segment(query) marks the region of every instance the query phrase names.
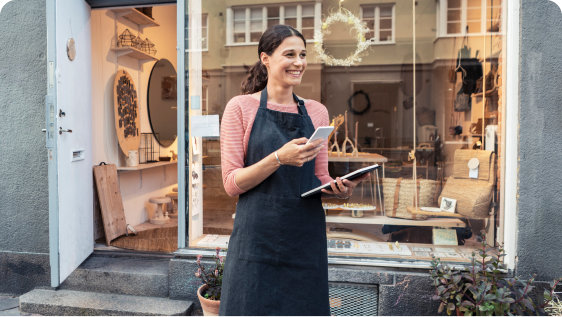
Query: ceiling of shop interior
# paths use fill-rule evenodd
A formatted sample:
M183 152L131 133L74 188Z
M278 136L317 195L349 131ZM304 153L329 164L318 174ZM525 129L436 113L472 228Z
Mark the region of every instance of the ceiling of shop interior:
M121 7L124 6L143 6L176 3L176 0L86 0L87 3L93 8Z

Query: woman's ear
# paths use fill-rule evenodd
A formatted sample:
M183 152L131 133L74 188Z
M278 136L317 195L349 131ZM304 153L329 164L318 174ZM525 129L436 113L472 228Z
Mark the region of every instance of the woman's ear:
M266 66L266 69L269 65L269 55L268 55L264 52L263 51L260 55L260 59L262 63L262 64Z

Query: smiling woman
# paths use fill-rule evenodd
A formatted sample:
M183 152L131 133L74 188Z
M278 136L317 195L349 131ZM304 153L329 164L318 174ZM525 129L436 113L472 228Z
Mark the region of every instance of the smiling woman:
M348 198L359 181L333 181L328 172L327 146L325 140L320 139L307 144L308 139L317 127L329 125L327 108L312 99L304 101L293 93L293 88L300 84L307 65L305 39L296 29L285 25L275 25L264 32L258 46L259 61L253 66L248 77L242 85L243 95L232 98L224 111L221 130L221 155L224 186L227 193L232 196L239 195L233 232L230 238L223 282L220 313L226 315L329 315L326 228L325 217L319 193L303 200L300 193L332 181L332 190L323 190L327 194ZM301 246L302 241L307 241L307 249ZM259 306L255 301L259 297Z

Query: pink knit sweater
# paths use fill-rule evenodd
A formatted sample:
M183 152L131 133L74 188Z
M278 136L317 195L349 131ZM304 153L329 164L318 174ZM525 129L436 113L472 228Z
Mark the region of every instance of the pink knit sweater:
M222 119L220 136L222 174L224 187L228 195L233 196L239 195L245 192L236 185L235 176L238 170L244 167L244 160L247 152L248 144L253 124L259 105L259 100L255 99L252 95L240 95L231 99L226 106ZM329 117L328 112L325 106L318 102L313 100L305 100L305 106L315 128L329 125ZM327 146L316 156L315 170L315 174L323 184L332 180L328 172L328 161ZM285 105L268 102L267 107L272 110L291 113L298 113L297 105Z

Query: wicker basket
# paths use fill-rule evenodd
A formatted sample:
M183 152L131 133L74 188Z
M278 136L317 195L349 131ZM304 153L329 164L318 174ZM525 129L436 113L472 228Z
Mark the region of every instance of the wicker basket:
M406 207L414 205L414 194L415 184L413 179L391 178L383 178L384 211L386 216L391 217L420 220L426 219L427 217L422 215L411 214ZM418 206L433 206L435 203L435 199L438 195L438 182L433 180L417 179Z
M438 201L441 202L442 197L451 198L457 200L456 207L456 212L468 218L476 219L487 218L490 213L495 181L495 155L492 151L476 150L459 150L455 150L453 176L448 178ZM477 179L469 177L468 161L473 158L477 158L479 162Z

